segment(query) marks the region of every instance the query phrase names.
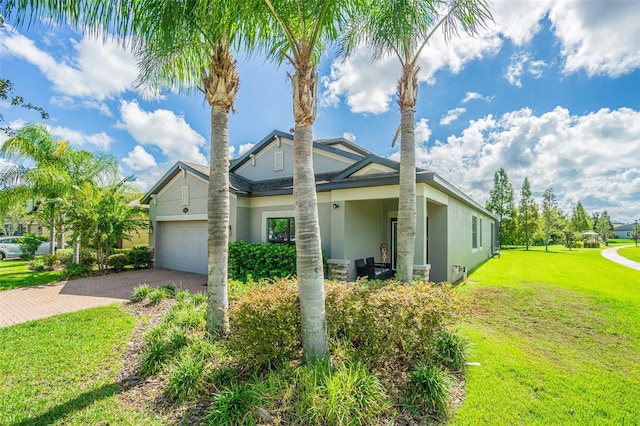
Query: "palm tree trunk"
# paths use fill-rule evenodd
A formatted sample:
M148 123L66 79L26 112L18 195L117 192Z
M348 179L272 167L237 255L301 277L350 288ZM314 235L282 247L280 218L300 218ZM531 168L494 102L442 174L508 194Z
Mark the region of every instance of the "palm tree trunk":
M208 291L209 297L207 313L207 331L212 334L225 335L230 331L228 312L228 254L229 232L229 153L228 120L229 110L233 108L239 84L239 79L235 61L230 51L223 42L210 55L209 70L201 70L203 86L206 98L211 107L210 176L208 190Z
M412 67L409 62L403 68L403 73L398 87L399 97L398 101L401 111L401 152L399 190L398 217L397 268L396 279L401 282L412 282L415 250L416 224L416 178L414 120L415 122L415 106L418 85L417 80L418 67Z
M317 75L310 61L304 61L296 67L296 74L292 76L293 92L293 109L295 122L294 141L294 185L295 239L297 254L296 266L299 297L300 301L302 341L305 361L310 362L324 358L328 355L327 333L322 255L313 159L313 137L312 126L316 116L317 96Z
M229 167L228 158L229 154L228 135L228 109L214 104L211 108L210 176L208 194L208 282L209 308L207 312L207 330L212 333L225 335L229 333L228 300L228 291L227 287L228 275L229 207Z

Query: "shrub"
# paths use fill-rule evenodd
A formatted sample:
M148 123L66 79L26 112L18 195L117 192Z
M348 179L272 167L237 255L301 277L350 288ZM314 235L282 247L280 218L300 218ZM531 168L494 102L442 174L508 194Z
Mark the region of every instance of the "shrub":
M56 251L56 254L53 255L49 254L43 255L41 259L44 265L45 266L50 270L57 266L61 264L61 262L58 256Z
M37 272L42 272L46 270L46 266L41 258L36 258L31 262L30 269L31 269Z
M64 270L63 275L65 279L69 279L82 277L86 277L91 275L93 269L91 266L75 263L71 263L66 265Z
M139 302L143 300L147 297L148 297L152 290L150 286L147 284L141 284L134 289L132 296L132 300L135 302Z
M282 280L272 285L258 287L237 300L230 308L229 314L232 331L229 343L231 348L236 352L238 357L248 366L267 366L285 360L296 359L301 349L300 334L300 323L299 302L297 289L292 281Z
M249 275L255 280L259 280L267 278L275 279L282 278L289 276L295 276L296 272L296 250L294 245L249 243L238 241L229 244L229 278L244 281L246 282Z
M406 397L407 404L414 409L425 409L436 413L441 416L446 416L447 412L447 403L449 390L451 379L446 373L437 367L433 366L427 366L423 364L418 364L411 373L408 387Z
M135 245L128 253L129 259L129 263L136 269L148 267L151 263L152 257L152 251L150 251L147 245Z
M328 331L331 339L349 342L357 359L366 363L381 364L394 361L409 365L431 353L435 335L461 317L467 311L465 303L450 285L419 282L409 285L395 282L365 283L361 282L355 284L331 283L326 286L326 304Z
M446 330L442 330L435 336L432 359L435 364L440 365L454 372L463 371L468 353L468 341L463 338L454 331Z
M420 282L410 285L398 283L371 282L367 283L327 283L325 288L328 331L331 341L346 341L351 347L356 360L369 364L382 364L394 361L410 365L434 352L435 336L465 314L467 306L450 285L437 285ZM236 301L229 310L232 330L230 344L247 366L262 367L299 358L301 348L300 321L298 292L293 282L282 280L276 284L257 287Z
M81 248L79 255L79 263L82 265L92 267L97 263L97 255L94 249L85 248Z
M577 241L573 243L572 248L583 248L584 245L582 241Z
M61 264L66 265L70 264L72 262L73 258L73 249L71 248L64 248L56 250L56 255L60 261Z
M31 233L26 233L17 240L20 249L23 254L19 257L24 260L28 260L32 259L43 241Z
M128 259L126 255L122 253L113 254L108 257L107 262L107 266L112 268L117 271L123 270L128 263Z

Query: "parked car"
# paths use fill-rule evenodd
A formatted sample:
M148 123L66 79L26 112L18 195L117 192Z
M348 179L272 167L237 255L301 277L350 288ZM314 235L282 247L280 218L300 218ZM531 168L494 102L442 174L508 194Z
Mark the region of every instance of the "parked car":
M21 237L11 236L9 237L0 237L0 260L9 259L14 259L19 258L22 253L18 241ZM42 242L38 248L35 254L38 255L43 255L49 253L49 242Z

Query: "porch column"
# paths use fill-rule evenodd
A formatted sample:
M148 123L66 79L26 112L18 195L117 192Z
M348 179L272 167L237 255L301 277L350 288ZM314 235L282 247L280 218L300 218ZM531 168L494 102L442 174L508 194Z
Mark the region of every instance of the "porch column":
M328 269L328 279L338 281L348 281L348 274L349 270L350 260L346 259L327 259Z
M427 198L423 195L417 195L416 200L416 232L415 245L414 264L423 265L427 263Z

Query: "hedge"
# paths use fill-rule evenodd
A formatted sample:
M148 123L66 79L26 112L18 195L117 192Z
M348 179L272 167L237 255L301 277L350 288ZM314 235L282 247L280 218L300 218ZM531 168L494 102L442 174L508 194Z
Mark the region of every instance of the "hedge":
M295 245L249 243L238 241L229 244L229 278L245 282L250 278L257 281L263 279L275 279L296 275L296 252Z

